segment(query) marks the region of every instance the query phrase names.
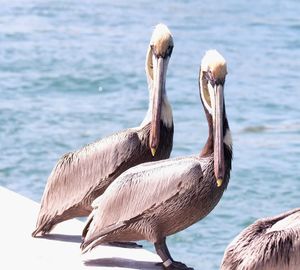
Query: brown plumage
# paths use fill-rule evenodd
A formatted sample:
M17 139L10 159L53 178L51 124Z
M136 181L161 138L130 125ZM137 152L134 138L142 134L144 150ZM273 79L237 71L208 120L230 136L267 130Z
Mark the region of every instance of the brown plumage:
M245 229L230 243L225 252L221 266L221 270L300 270L300 208L298 208L273 217L260 219Z
M202 61L199 81L201 88L201 99L203 103L204 93L207 99L204 108L206 112L209 126L209 136L205 147L200 156L194 156L178 158L142 164L128 170L119 176L100 197L93 202L93 210L83 231L83 242L81 246L84 253L100 244L115 241L136 241L145 239L154 243L157 252L163 262L163 266L168 269L187 269L186 265L173 260L166 245L166 237L186 228L203 218L216 206L228 184L230 175L232 155L230 133L225 111L225 106L223 96L223 89L226 72L226 64L224 59L217 51L208 51ZM213 67L222 70L212 75L217 69ZM215 149L220 149L216 154Z
M155 161L168 158L172 150L173 134L173 124L172 111L166 95L165 84L167 67L173 46L173 39L167 27L160 24L155 29L152 36L147 54L146 63L146 71L149 87L150 96L149 101L149 108L145 118L139 127L125 130L88 145L77 151L65 155L60 159L50 175L43 195L39 214L36 229L32 234L34 236L47 233L58 223L71 218L82 216L86 216L92 211L91 202L105 191L112 181L122 173L131 167L139 164L145 162ZM158 61L153 48L162 47L162 43L165 49L165 54L163 58Z

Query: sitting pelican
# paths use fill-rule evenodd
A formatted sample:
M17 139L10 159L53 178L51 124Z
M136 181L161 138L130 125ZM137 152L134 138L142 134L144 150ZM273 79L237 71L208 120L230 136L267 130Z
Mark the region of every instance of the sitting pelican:
M208 121L209 133L207 141L200 155L170 159L151 163L147 163L136 166L128 170L121 175L107 188L105 192L93 202L93 210L88 219L82 234L83 238L81 248L84 253L103 243L114 242L147 240L154 243L155 248L163 263L164 269L191 269L184 264L173 260L166 245L166 237L176 233L188 227L208 215L217 204L228 184L230 176L232 153L231 137L228 122L226 116L223 89L227 72L225 59L215 50L210 50L203 56L199 77L200 95Z
M300 270L300 208L298 208L273 217L260 219L245 229L230 243L225 252L221 266L221 270Z
M34 237L38 235L47 233L58 223L76 217L89 215L92 210L91 203L123 172L131 167L141 163L159 160L169 158L172 149L173 139L173 123L172 110L167 98L165 87L166 75L168 63L173 49L173 39L168 27L162 24L158 24L154 29L146 57L146 72L149 88L150 96L149 107L146 116L139 127L129 129L119 132L88 145L77 151L66 154L60 159L49 176L42 199L41 206L37 222L36 229L32 234Z

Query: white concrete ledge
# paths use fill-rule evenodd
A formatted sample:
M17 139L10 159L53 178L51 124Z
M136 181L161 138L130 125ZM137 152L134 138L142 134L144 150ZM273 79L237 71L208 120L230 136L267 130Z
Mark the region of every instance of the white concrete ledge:
M108 246L99 246L89 253L82 256L79 248L81 240L80 235L83 227L83 223L77 220L66 221L58 225L47 238L32 238L31 233L34 229L38 211L39 205L31 200L4 188L0 187L0 206L1 213L0 232L1 236L0 251L0 269L52 269L73 269L71 270L83 269L162 269L155 263L160 262L160 258L155 254L141 248L123 248Z

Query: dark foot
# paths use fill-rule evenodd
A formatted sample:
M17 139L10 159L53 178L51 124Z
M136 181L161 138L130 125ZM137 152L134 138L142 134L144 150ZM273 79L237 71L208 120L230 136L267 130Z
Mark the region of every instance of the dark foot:
M166 268L169 269L184 269L193 270L193 268L187 266L183 263L177 261L173 261L175 262L172 262L171 268Z
M143 246L134 242L110 242L109 244L113 246L125 248L142 248Z
M174 261L171 256L166 244L166 239L165 237L161 239L159 239L161 240L154 243L154 244L157 254L159 255L163 262L161 265L163 266L163 269L169 269L167 270L175 269L173 270L179 269L177 270L184 269L193 270L193 268L188 267L184 264L180 262Z
M193 268L189 267L184 264L180 262L175 261L173 262L168 266L166 266L162 263L159 263L155 264L162 267L162 269L173 270L194 270Z

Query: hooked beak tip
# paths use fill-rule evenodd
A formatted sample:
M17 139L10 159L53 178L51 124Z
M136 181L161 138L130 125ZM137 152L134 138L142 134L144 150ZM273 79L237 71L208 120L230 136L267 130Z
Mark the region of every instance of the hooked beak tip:
M155 156L156 152L156 148L152 148L151 146L151 151L153 158Z
M223 181L224 180L220 178L218 179L217 180L217 187L221 187Z

